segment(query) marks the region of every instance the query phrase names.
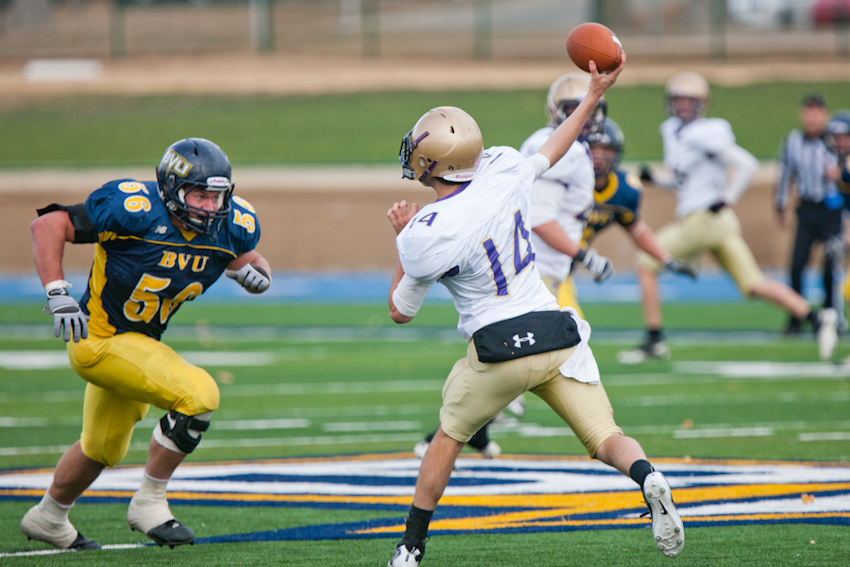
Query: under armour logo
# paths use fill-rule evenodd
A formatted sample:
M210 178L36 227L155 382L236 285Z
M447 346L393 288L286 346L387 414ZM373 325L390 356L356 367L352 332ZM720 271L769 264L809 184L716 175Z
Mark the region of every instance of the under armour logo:
M162 225L160 225L153 231L157 234L165 234L168 230L166 226Z
M523 342L527 342L531 345L535 344L534 334L529 331L525 337L521 337L517 334L513 335L514 344L515 348L521 348Z

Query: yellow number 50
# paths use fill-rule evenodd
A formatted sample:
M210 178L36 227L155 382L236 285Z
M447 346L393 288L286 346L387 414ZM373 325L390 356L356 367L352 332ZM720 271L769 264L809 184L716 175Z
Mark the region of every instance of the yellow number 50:
M200 295L203 291L203 286L197 282L191 283L172 299L166 298L162 299L156 294L167 288L171 282L171 278L161 278L147 274L143 274L128 300L124 303L123 312L127 320L134 322L140 322L149 323L158 312L160 313L160 322L164 324L181 303Z

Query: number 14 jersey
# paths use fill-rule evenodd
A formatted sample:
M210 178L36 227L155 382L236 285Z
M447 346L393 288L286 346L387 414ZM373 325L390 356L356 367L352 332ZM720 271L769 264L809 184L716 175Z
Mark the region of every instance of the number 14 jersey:
M397 244L400 260L406 276L415 280L417 286L430 286L437 280L450 292L459 315L458 330L468 340L475 331L489 324L535 311L559 309L555 299L542 282L535 266L528 224L531 188L537 176L536 168L514 148L499 146L484 150L474 179L450 195L423 207L397 236Z

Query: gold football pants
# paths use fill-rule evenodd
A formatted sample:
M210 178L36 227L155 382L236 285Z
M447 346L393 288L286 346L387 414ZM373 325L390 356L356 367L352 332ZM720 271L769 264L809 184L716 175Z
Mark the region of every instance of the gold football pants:
M483 363L478 360L474 342L470 339L466 357L457 361L450 373L443 388L443 406L440 412L441 427L448 436L457 441L465 443L511 401L527 390L542 398L571 428L591 457L595 457L597 449L610 435L623 433L614 420L612 407L602 384L587 384L561 374L558 368L575 353L576 347L537 354L500 363Z
M88 382L85 395L83 423L81 442L83 453L88 457L107 466L115 466L123 459L128 449L135 424L146 416L150 404L167 411L173 410L191 416L218 409L219 392L216 382L206 371L187 362L172 349L159 341L140 333L124 333L108 337L90 336L78 343L69 342L67 346L71 365L78 375Z

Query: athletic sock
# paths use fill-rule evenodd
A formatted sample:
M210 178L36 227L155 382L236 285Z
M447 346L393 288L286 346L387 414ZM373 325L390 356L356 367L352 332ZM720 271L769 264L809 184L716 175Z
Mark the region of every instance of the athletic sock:
M63 523L68 520L69 511L73 506L75 504L65 505L59 503L50 496L47 491L39 505L39 506L48 518L57 523Z
M663 330L660 328L656 329L648 329L648 343L657 343L663 341Z
M145 472L144 472L138 493L150 499L157 500L166 500L167 488L168 479L157 479L150 476Z
M634 462L630 467L629 476L643 489L644 482L647 476L655 470L647 460L642 459Z
M406 528L401 543L406 545L409 550L412 545L424 552L424 547L428 529L431 520L433 516L434 511L424 510L411 505L408 517L406 521Z
M806 317L806 320L811 324L813 329L817 332L820 326L820 322L817 313L812 309Z
M487 432L487 427L485 426L476 432L473 436L467 443L470 446L479 451L483 451L490 441Z

